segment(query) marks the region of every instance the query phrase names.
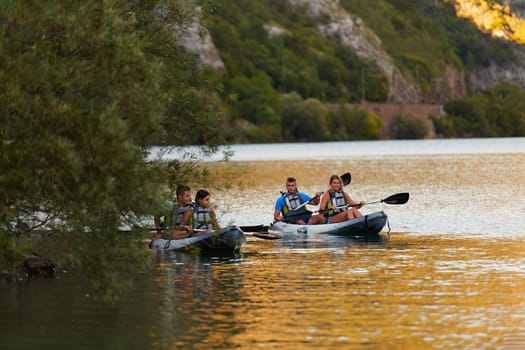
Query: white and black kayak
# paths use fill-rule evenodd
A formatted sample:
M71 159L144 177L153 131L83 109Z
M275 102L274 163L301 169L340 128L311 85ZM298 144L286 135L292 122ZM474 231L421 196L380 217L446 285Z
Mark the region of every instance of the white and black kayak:
M311 225L304 225L292 224L284 222L275 222L269 225L239 226L245 232L254 232L253 236L265 239L293 239L301 235L313 235L324 234L345 237L372 239L380 237L379 233L388 223L388 216L382 211L378 211L358 218L338 223ZM368 204L383 203L395 205L405 204L409 199L409 193L404 192L392 195L384 199L367 203ZM340 210L344 210L360 204L353 204L335 208ZM388 234L390 231L390 227L388 227Z
M225 253L235 253L240 251L246 241L246 238L242 230L236 226L229 226L217 231L213 231L209 233L201 234L186 238L180 239L165 239L161 238L155 240L150 244L150 248L165 251L175 251L179 250L202 254Z
M377 237L388 222L388 217L383 211L379 211L357 218L339 223L311 225L302 225L279 222L274 223L268 226L268 233L282 237L302 235L309 235L326 234L347 237L359 237L370 238Z

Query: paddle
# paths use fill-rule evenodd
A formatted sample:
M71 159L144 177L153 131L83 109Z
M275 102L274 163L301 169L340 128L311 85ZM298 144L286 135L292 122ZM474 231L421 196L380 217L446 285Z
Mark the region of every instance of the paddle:
M407 203L409 199L409 193L405 192L403 193L398 193L390 196L384 199L383 199L365 204L367 205L371 204L384 203L394 205L398 205ZM346 206L348 207L355 207L361 205L359 204L353 204L351 205Z
M390 196L384 199L368 203L365 203L365 205L381 203L383 203L383 202L387 204L396 205L405 204L409 199L409 193L404 192L406 193L398 193ZM347 205L339 207L333 208L328 208L312 212L312 214L322 213L325 212L333 210L342 209L346 209L350 207L356 207L361 205L357 203L355 204Z
M175 228L168 228L161 227L157 228L143 228L143 230L150 231L169 231L178 230ZM206 229L194 229L191 231L196 232L204 232L208 230ZM179 230L177 231L181 231L183 230Z
M240 229L244 232L267 232L268 228L268 225L264 225L260 224L261 225L243 226L239 226Z
M341 174L342 183L343 181L343 186L347 186L351 181L351 174L348 172L342 175ZM317 195L316 195L308 201L303 203L293 210L297 210L303 207L309 203L316 198L317 198ZM292 214L291 216L293 216Z

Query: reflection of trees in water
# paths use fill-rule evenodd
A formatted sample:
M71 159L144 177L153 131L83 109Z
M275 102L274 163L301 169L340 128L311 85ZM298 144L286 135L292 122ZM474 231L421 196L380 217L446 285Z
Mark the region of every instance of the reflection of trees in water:
M153 331L151 335L154 344L161 348L173 346L187 346L208 347L222 344L226 347L232 332L238 332L234 305L240 300L241 296L239 292L242 286L242 278L230 264L235 261L232 256L220 257L205 257L179 252L159 252L156 257L155 275L153 279L159 288L159 320L157 329Z

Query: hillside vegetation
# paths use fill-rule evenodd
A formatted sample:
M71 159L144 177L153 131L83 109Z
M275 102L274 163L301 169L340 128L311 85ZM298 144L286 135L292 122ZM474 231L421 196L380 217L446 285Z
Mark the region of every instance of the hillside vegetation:
M379 138L380 133L375 128L381 128L381 121L369 112L349 113L342 117L323 107L326 103L358 103L362 101L388 102L389 81L374 59L365 59L334 37L320 35L318 25L328 23L329 18L311 16L305 6L291 6L288 1L235 0L223 0L217 3L209 19L209 29L228 73L223 77L229 115L236 130L227 135L232 142L250 142L315 141ZM451 65L464 74L467 81L470 73L493 65L505 66L515 61L515 44L499 39L495 39L481 32L468 20L457 17L452 5L446 2L429 0L382 0L372 1L340 0L340 9L357 16L381 39L382 46L408 81L416 85L430 103L448 103L436 86L436 81L446 78L446 66ZM463 124L458 118L477 119L463 114L444 119L438 130L443 136L469 135L474 136L488 136L488 134L462 130ZM523 135L524 123L521 117L513 121L516 128L497 127L491 136L510 136ZM513 94L505 94L504 99L524 98L518 86L506 86L506 90L514 90ZM498 124L499 117L495 117L487 109L485 118L494 119L488 124ZM367 131L355 131L360 125L367 125ZM479 94L476 99L486 99L488 94ZM303 112L289 114L295 108ZM511 106L514 102L506 100L505 105ZM298 123L302 124L301 128L292 127ZM469 94L480 93L470 89Z

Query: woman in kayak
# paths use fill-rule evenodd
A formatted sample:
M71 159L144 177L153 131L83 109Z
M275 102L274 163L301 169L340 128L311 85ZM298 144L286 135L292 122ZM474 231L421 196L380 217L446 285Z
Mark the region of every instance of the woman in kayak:
M353 219L363 215L357 210L366 204L364 201L356 202L345 192L343 190L343 183L341 177L337 175L332 175L330 178L330 190L323 195L319 208L319 212L325 214L327 223L335 223Z
M207 233L213 230L221 230L217 220L216 215L215 209L210 206L211 194L207 191L203 189L197 191L195 198L195 203L194 207L191 212L191 216L189 217L189 221L195 233L199 234L203 232Z

